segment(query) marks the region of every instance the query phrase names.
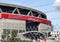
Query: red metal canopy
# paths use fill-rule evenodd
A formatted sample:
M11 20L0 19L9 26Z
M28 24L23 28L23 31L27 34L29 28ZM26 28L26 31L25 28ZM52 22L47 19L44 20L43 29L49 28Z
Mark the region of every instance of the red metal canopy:
M29 21L34 22L38 22L46 24L51 25L51 21L45 19L32 16L29 16L17 14L7 13L1 13L0 16L0 18L9 19L21 20Z

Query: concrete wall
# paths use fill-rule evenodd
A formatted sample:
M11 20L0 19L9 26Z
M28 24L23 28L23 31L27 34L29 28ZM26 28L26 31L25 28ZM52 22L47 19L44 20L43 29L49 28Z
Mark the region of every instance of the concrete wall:
M26 22L21 20L17 20L7 19L0 19L0 28L7 29L20 29L25 30L25 24Z
M13 29L22 30L26 30L25 27L26 22L21 20L17 20L7 19L0 19L0 39L1 41L1 36L3 32L3 29L8 29L12 30Z
M52 26L45 24L40 23L38 27L38 31L47 32L52 31Z

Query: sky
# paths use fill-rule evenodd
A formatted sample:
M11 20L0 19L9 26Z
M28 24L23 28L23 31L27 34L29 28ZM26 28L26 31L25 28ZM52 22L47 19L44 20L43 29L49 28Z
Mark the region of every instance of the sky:
M13 4L20 5L32 8L39 10L43 12L47 15L48 20L52 21L52 24L54 28L54 31L57 31L58 30L59 32L60 28L60 11L58 10L56 9L58 8L56 8L58 4L56 3L60 2L60 0L0 0L1 3L6 3ZM55 6L55 4L56 4L56 5Z
M55 2L60 2L60 0L56 0Z

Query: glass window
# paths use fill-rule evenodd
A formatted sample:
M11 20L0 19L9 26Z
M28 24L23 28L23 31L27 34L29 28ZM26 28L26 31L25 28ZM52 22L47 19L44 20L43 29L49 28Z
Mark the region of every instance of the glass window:
M37 28L38 24L37 22L28 22L27 20L26 25L26 31L38 31L38 26Z

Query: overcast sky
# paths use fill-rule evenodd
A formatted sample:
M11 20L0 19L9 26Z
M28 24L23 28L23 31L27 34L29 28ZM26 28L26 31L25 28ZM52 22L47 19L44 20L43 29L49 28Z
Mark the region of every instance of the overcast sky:
M56 4L58 2L60 2L60 0L0 0L0 2L7 3L20 5L32 8L37 9L43 12L47 15L48 19L51 20L54 27L54 30L60 30L60 29L56 29L59 28L60 28L60 11L56 10L55 6L53 5ZM58 5L59 5L59 4L58 3Z

